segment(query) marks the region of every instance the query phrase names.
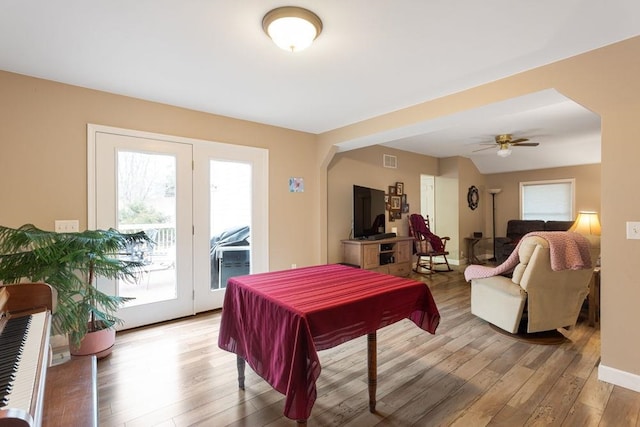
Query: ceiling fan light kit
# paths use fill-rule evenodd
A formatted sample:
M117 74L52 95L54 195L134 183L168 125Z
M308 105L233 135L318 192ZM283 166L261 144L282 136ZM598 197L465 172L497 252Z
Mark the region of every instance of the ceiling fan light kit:
M269 36L278 47L291 52L298 52L308 48L321 32L323 27L321 19L313 12L303 8L292 6L287 6L274 9L267 13L263 18L262 24L264 32Z
M497 151L497 155L504 158L510 156L512 152L512 150L511 149L507 147L508 148L501 148Z

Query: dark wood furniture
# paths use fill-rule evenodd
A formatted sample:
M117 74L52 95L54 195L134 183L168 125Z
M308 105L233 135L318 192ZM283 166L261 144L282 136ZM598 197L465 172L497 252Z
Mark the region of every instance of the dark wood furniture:
M96 356L73 357L68 361L48 368L45 391L43 427L78 426L87 427L98 426L97 386L96 388L97 367Z
M597 266L594 270L592 279L590 283L589 289L588 300L588 321L590 326L594 326L600 323L600 296L601 274L601 268Z
M464 237L467 244L467 256L469 264L486 264L478 258L475 252L475 248L478 243L483 240L488 240L491 238L485 237Z
M411 214L408 222L410 235L412 236L414 243L414 251L416 258L416 263L413 271L420 274L426 274L421 270L426 270L427 274L433 274L437 272L448 272L452 271L447 259L449 253L446 249L446 245L450 238L449 236L441 237L431 233L428 215L426 218L419 214ZM447 269L437 269L437 265L444 265Z

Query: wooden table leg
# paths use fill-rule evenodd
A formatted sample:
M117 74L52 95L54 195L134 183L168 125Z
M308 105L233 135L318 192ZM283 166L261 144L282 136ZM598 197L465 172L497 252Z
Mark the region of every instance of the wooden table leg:
M245 379L245 360L239 356L237 356L237 360L238 380L239 388L243 390L245 389L244 381Z
M375 413L376 401L377 375L377 341L376 332L368 334L367 338L368 350L368 355L367 359L368 365L368 379L369 401L369 409L371 413Z
M588 303L588 322L589 326L594 326L599 323L600 295L600 269L596 268L592 276L589 288Z

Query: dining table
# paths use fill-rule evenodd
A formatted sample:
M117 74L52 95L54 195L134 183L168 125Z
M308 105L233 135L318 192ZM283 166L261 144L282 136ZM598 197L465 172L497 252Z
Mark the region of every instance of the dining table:
M334 347L358 337L367 335L367 351L369 410L375 413L377 376L377 338L376 331L406 318L422 329L434 335L440 321L439 311L427 285L423 282L339 264L327 264L294 269L237 276L228 279L223 306L218 342L220 348L236 354L239 388L245 390L245 363L276 390L285 395L284 415L302 425L306 424L317 396L316 383L321 371L318 351Z

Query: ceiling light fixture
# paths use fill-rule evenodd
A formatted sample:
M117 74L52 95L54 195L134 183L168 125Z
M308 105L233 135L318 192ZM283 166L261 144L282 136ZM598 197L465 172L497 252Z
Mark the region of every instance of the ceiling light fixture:
M504 158L510 156L510 155L512 151L511 149L507 147L508 148L501 148L497 151L497 155Z
M263 29L278 47L291 52L298 52L310 46L322 31L322 22L316 14L306 9L293 6L286 6L273 9L264 16L262 23Z

